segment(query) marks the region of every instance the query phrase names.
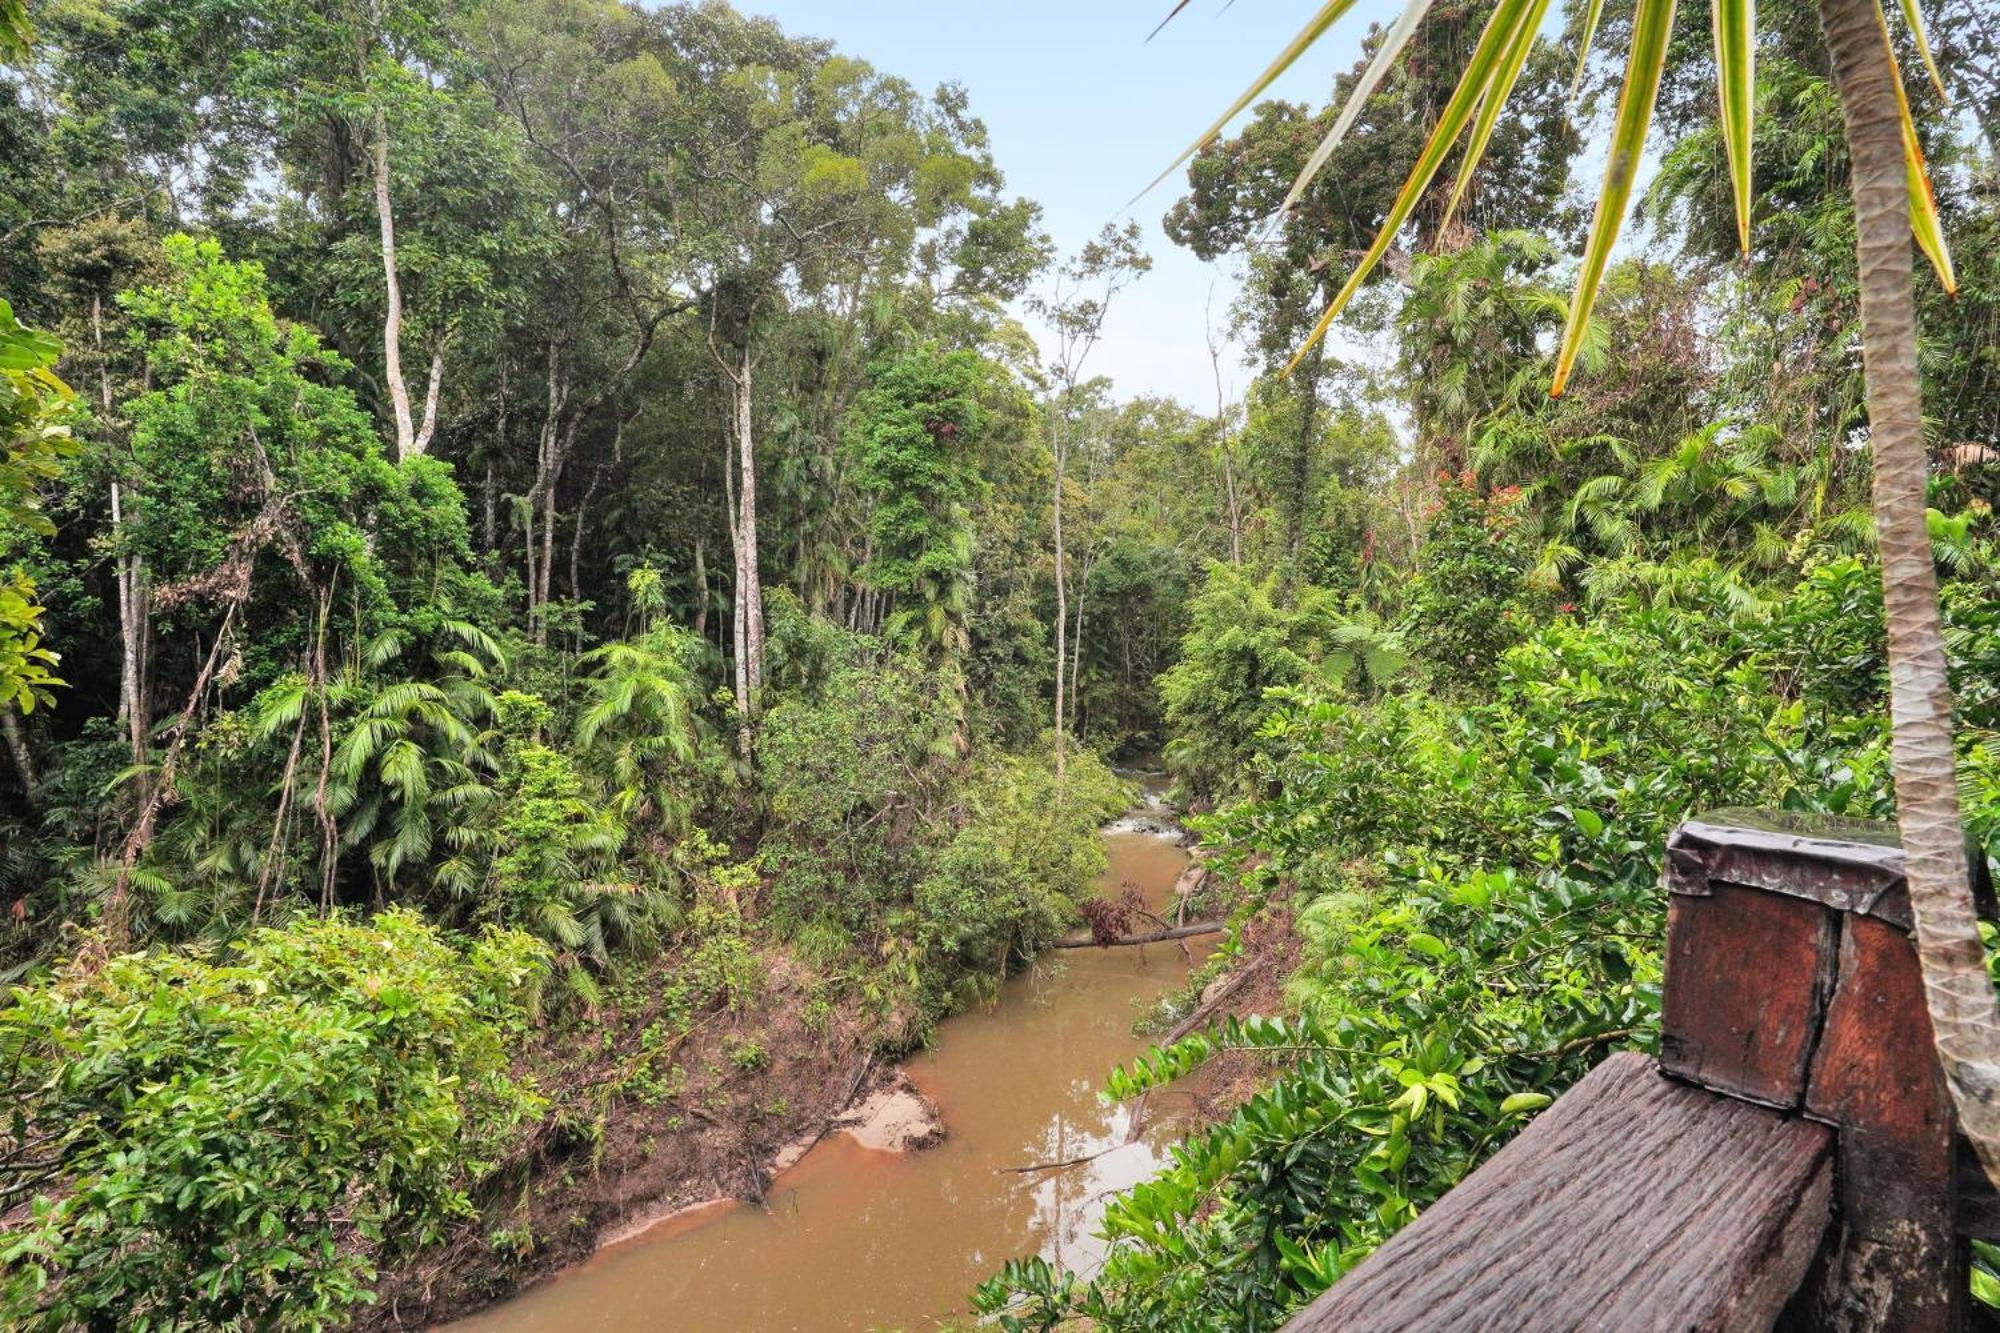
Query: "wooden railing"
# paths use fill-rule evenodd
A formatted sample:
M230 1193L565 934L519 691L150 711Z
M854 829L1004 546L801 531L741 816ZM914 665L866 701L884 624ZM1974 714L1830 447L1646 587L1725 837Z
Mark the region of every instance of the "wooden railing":
M1966 1237L2000 1237L2000 1204L1958 1139L1935 1058L1913 945L1902 855L1892 826L1764 812L1727 811L1683 824L1667 847L1668 945L1659 1060L1628 1052L1605 1061L1494 1157L1292 1320L1290 1333L1366 1333L1395 1330L1877 1330L1883 1333L1951 1333L1966 1326ZM1992 906L1981 859L1975 856L1983 908Z

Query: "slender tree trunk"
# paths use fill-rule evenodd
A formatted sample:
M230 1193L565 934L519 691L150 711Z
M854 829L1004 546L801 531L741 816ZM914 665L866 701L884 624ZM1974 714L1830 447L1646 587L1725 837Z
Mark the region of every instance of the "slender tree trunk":
M1232 565L1241 566L1241 512L1233 461L1233 448L1229 432L1221 371L1221 347L1211 333L1208 345L1216 394L1216 425L1218 446L1223 460L1226 502Z
M17 779L28 804L32 807L39 802L39 781L17 711L11 702L0 706L0 735L4 735L5 742L16 771Z
M257 894L253 906L252 925L260 923L262 910L270 885L282 879L288 841L291 803L295 794L297 770L302 751L307 719L306 709L301 708L281 777L279 802L273 820L273 829L259 873Z
M497 498L493 464L490 457L485 464L482 486L482 515L484 546L489 559L497 545Z
M1065 668L1067 641L1067 593L1063 497L1067 457L1067 450L1062 409L1061 405L1052 423L1054 434L1053 530L1054 575L1056 602L1055 626L1056 636L1054 718L1055 764L1059 791L1066 774L1064 734L1066 713Z
M548 575L552 559L554 522L557 516L556 488L559 483L565 449L563 421L569 390L567 378L560 373L560 348L553 339L548 346L545 413L539 432L535 479L525 507L528 601L537 646L547 645L547 624L543 608L552 593Z
M538 579L540 602L544 605L552 598L555 539L558 516L558 486L568 457L573 447L575 434L580 423L572 422L562 432L552 447L547 468L546 484L542 489L543 510L541 523ZM537 627L537 643L544 644L547 637L546 616Z
M120 714L126 728L132 765L143 766L147 757L147 723L141 679L144 593L140 578L143 567L139 559L123 550L124 513L122 483L114 477L109 488L114 556L113 568L120 630ZM92 336L97 359L101 421L108 426L112 420L114 402L104 347L101 293L93 292L91 306ZM143 778L136 790L139 801L146 799Z
M764 631L759 564L757 495L754 455L754 433L752 380L754 364L747 345L735 376L735 419L738 457L739 557L742 564L738 596L744 605L745 695L740 702L748 719L754 720L763 677Z
M396 456L399 462L415 451L415 436L409 395L401 367L400 345L403 308L397 266L390 186L389 140L386 113L378 107L374 116L374 190L386 287L384 330L384 370L394 417Z
M412 452L420 455L426 453L436 428L442 381L444 372L445 342L441 339L433 350L429 369L422 422L416 432L412 445Z
M129 942L129 891L136 862L150 845L165 793L171 790L180 757L191 730L193 719L207 693L232 632L241 601L232 599L186 700L169 733L171 737L156 780L149 787L121 847L119 869L102 912L104 953L121 952Z
M738 465L736 459L735 414L736 401L732 387L728 428L725 433L724 476L727 520L732 554L731 616L731 660L738 725L738 752L747 762L751 754L752 738L749 713L748 653L746 639L746 599L743 592L744 564L741 522L742 509L738 496Z
M329 799L329 777L334 755L329 704L329 677L326 646L330 609L335 587L330 583L318 599L312 666L312 681L316 695L320 753L313 805L316 822L321 834L321 908L323 914L332 911L337 883L339 844L338 828Z
M492 570L498 562L497 494L493 461L496 456L506 457L509 446L509 412L511 397L511 376L508 361L504 356L500 363L495 436L486 456L483 492L483 525L488 569Z
M1225 429L1222 434L1222 450L1229 530L1231 565L1240 566L1242 562L1241 541L1241 510L1233 462L1233 448Z
M692 631L697 639L705 639L708 613L708 598L707 575L705 565L705 544L703 535L697 532L693 555L693 579L695 586L696 604Z
M1932 547L1926 518L1927 460L1922 434L1910 226L1894 64L1883 16L1874 0L1820 0L1820 10L1843 108L1853 173L1864 366L1874 473L1874 507L1882 565L1889 659L1895 793L1920 959L1936 1047L1960 1120L1990 1177L2000 1182L2000 1019L1977 932L1959 807L1951 708Z
M1080 571L1075 621L1072 637L1068 693L1072 717L1071 733L1081 735L1083 728L1083 720L1080 713L1080 671L1081 655L1084 647L1088 588L1088 581L1095 562L1093 548L1086 547Z

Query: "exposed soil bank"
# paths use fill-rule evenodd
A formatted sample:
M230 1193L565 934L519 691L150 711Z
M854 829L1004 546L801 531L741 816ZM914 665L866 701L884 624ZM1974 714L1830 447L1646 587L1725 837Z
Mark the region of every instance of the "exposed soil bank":
M946 1020L932 1050L905 1063L906 1082L878 1084L801 1159L764 1189L765 1206L722 1206L672 1214L598 1252L582 1265L462 1324L466 1330L607 1329L715 1333L753 1328L777 1333L924 1324L960 1312L969 1289L1010 1256L1039 1252L1081 1268L1093 1265L1098 1243L1092 1235L1106 1195L1149 1175L1162 1156L1159 1136L1132 1133L1132 1110L1102 1105L1094 1094L1108 1068L1145 1048L1130 1029L1135 1017L1185 980L1205 941L1190 941L1188 954L1175 945L1064 952L1009 981L995 1007ZM1111 895L1136 884L1155 911L1172 912L1172 890L1188 860L1164 827L1106 833L1112 865L1100 888ZM929 1106L941 1115L948 1137L924 1151L884 1151L887 1145L913 1146L936 1136ZM837 1088L840 1064L834 1059L825 1070Z
M807 972L780 951L768 950L757 958L766 983L755 1013L718 1013L698 1021L686 1035L648 1050L661 1010L657 987L602 1011L591 1034L569 1029L522 1057L543 1088L573 1090L542 1125L523 1160L487 1188L480 1221L382 1277L378 1302L355 1322L361 1328L423 1327L463 1315L588 1257L602 1245L656 1226L682 1225L701 1211L763 1197L772 1175L804 1154L857 1099L893 1078L871 1055L881 1031L850 1014L813 1011Z

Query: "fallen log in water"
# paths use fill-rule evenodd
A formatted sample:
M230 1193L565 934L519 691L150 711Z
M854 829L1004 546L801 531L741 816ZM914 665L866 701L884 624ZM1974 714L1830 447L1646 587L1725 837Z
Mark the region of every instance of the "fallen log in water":
M1224 931L1227 923L1218 919L1179 926L1148 933L1123 935L1102 943L1090 934L1065 937L1050 943L1049 948L1066 949L1141 945L1177 940Z

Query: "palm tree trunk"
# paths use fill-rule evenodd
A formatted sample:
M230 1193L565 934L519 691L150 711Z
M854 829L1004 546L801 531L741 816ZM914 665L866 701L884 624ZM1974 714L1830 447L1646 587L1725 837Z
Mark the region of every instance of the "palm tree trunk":
M1864 371L1874 470L1874 507L1881 557L1890 670L1895 792L1920 958L1936 1048L1963 1128L1993 1180L2000 1181L2000 1020L1976 928L1958 799L1949 687L1926 506L1927 462L1922 434L1908 199L1893 58L1877 0L1820 0L1820 11L1845 118L1855 197Z

